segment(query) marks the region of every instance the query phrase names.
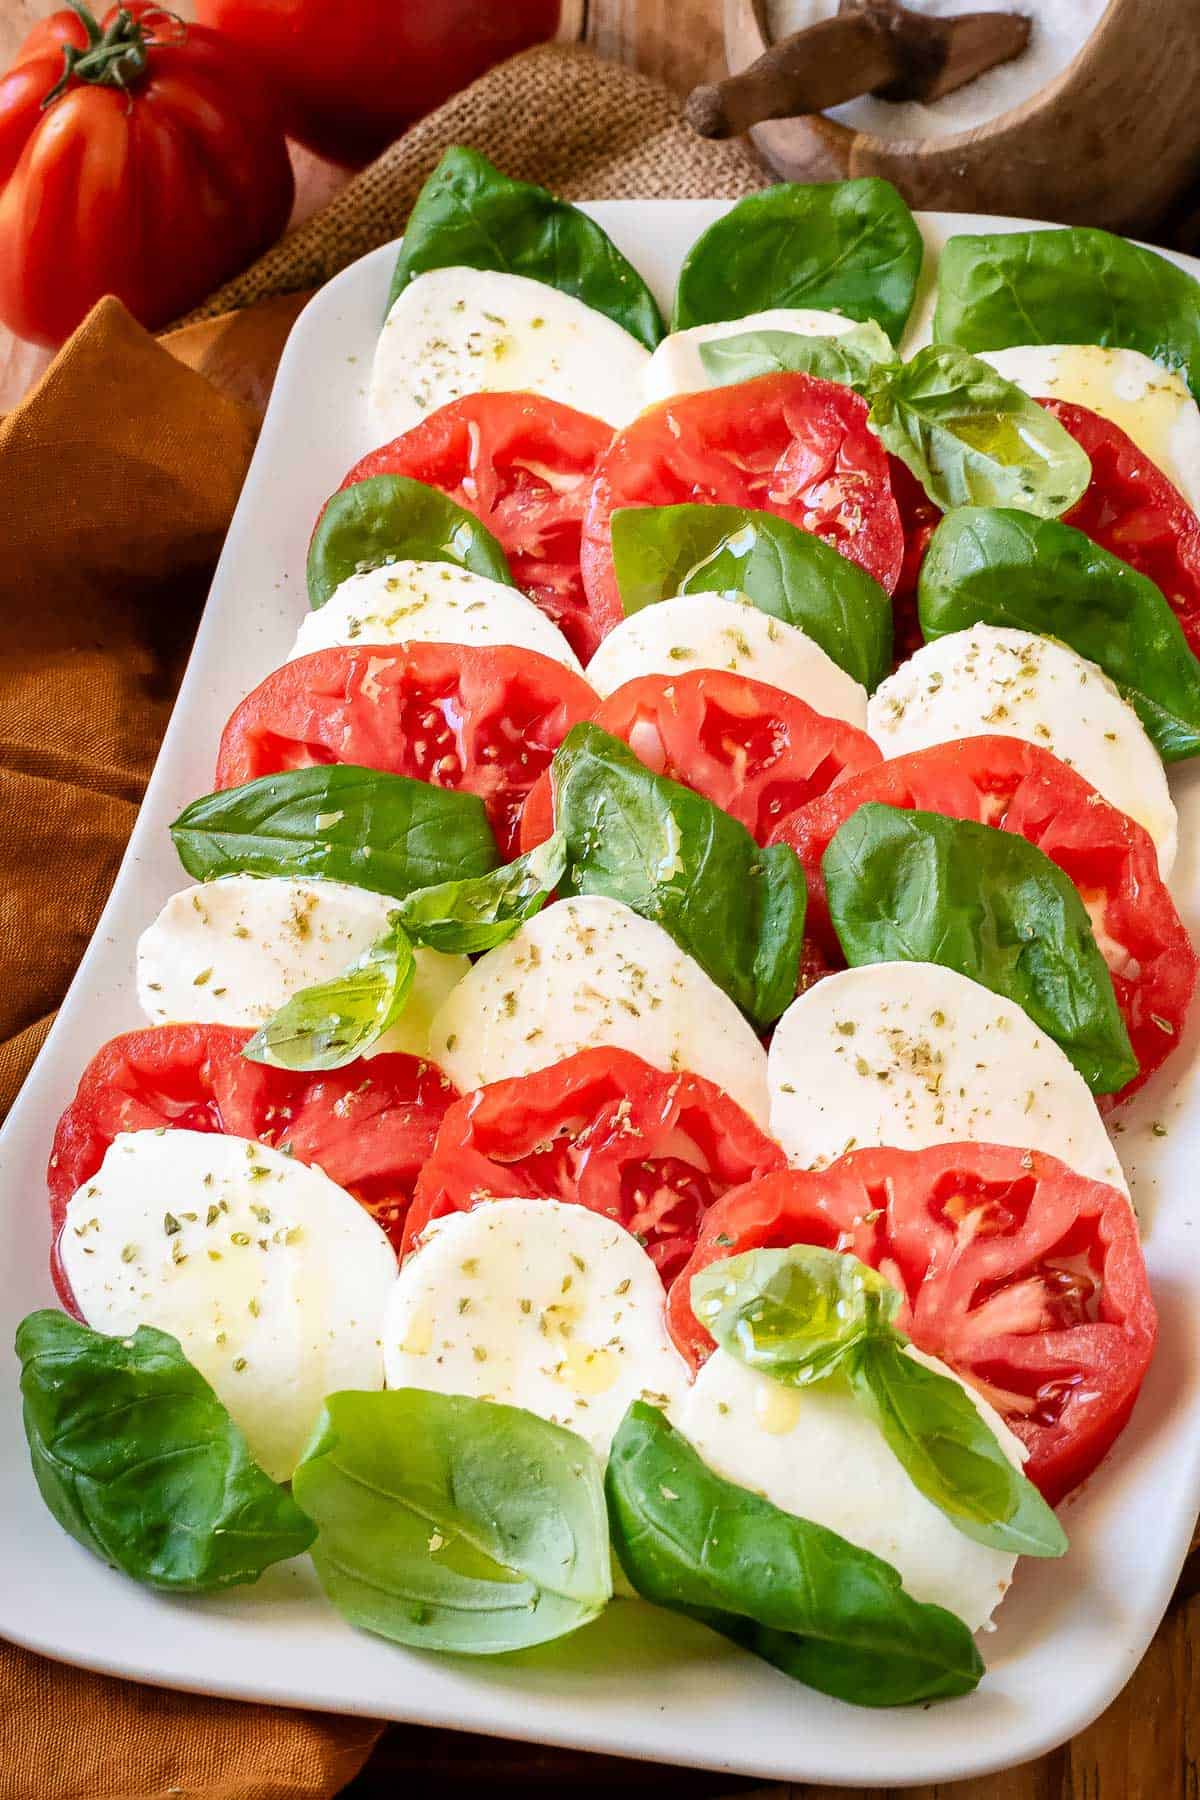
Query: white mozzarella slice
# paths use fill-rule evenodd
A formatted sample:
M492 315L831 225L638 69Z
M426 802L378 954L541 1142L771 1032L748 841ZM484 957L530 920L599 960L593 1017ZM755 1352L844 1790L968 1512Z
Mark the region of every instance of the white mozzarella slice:
M538 1070L587 1048L603 1045L626 1049L666 1072L688 1070L717 1084L761 1125L767 1117L766 1057L756 1035L732 1001L660 926L608 897L585 895L553 903L526 924L506 943L483 956L443 1004L430 1027L430 1054L462 1091Z
M625 619L606 636L586 668L587 679L603 698L634 677L650 674L677 674L699 669L727 670L768 684L800 698L819 712L864 728L867 715L867 691L827 655L803 630L765 614L743 595L701 592L673 597L643 608Z
M254 1456L274 1479L290 1477L328 1393L344 1388L377 1390L384 1384L380 1329L396 1270L396 1257L382 1230L358 1203L320 1171L247 1139L179 1129L117 1135L97 1172L70 1200L60 1243L62 1263L85 1322L101 1332L124 1337L143 1324L172 1333L245 1432Z
M138 1000L151 1023L196 1022L258 1028L298 990L336 978L386 930L392 899L338 882L235 875L183 890L172 897L138 941L137 964ZM397 1051L427 1057L431 1019L470 967L467 958L418 948L411 996L402 1015L367 1054Z
M387 1385L471 1395L521 1407L577 1432L606 1458L613 1434L633 1399L664 1405L672 1403L688 1384L689 1370L666 1334L663 1285L648 1255L622 1226L582 1206L547 1200L497 1199L433 1223L393 1284L383 1330Z
M910 1597L949 1609L974 1632L987 1624L1010 1584L1016 1558L967 1538L913 1484L878 1429L857 1404L845 1379L835 1376L799 1391L749 1369L728 1352L718 1349L707 1361L673 1418L681 1431L716 1474L763 1495L780 1509L818 1523L895 1566ZM991 1407L961 1382L1013 1465L1021 1466L1024 1450ZM907 1354L956 1380L949 1368L909 1347Z
M852 329L856 321L841 314L806 308L775 308L727 321L713 322L670 333L655 349L645 370L645 404L656 404L675 396L703 390L714 385L701 360L700 345L714 340L758 332L781 332L810 337L838 336Z
M376 348L369 394L369 415L375 436L382 442L405 432L432 411L466 395L487 391L525 391L551 398L620 428L642 410L642 380L650 352L614 321L570 295L539 281L498 271L446 266L420 274L405 287L390 309Z
M422 641L472 645L504 645L535 651L580 673L579 662L559 630L527 597L516 589L446 562L410 560L359 572L342 582L324 605L308 613L301 623L289 660L334 646Z
M979 353L982 359L1034 398L1052 398L1084 406L1120 427L1195 508L1200 507L1200 411L1181 375L1167 370L1137 350L1089 345L1032 345Z
M1015 1004L951 969L928 963L896 962L861 966L824 978L791 1003L775 1030L768 1061L771 1129L795 1167L822 1168L854 1149L886 1145L910 1150L966 1140L1013 1146L1051 1153L1081 1174L1129 1192L1090 1090L1058 1045Z
M1075 770L1115 806L1144 826L1156 843L1161 874L1168 875L1176 855L1178 822L1163 765L1138 716L1102 669L1055 640L1014 629L978 624L925 644L881 684L869 701L867 729L887 758L985 733L1013 736L1045 748Z

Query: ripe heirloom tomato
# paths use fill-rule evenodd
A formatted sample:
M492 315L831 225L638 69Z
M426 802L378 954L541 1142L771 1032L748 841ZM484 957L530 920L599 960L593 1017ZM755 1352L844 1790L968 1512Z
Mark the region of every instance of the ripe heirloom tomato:
M293 179L277 103L258 71L228 40L144 0L130 0L96 22L87 10L55 12L33 29L0 85L0 318L17 336L54 347L63 341L99 299L113 293L147 327L160 327L195 304L279 236L292 209Z

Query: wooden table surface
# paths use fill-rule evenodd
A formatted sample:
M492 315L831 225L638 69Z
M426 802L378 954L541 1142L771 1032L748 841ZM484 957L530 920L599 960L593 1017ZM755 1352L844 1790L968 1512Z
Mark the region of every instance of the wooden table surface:
M1200 1800L1200 1550L1194 1550L1169 1611L1145 1659L1124 1693L1094 1725L1069 1745L1022 1769L969 1782L902 1791L913 1800ZM450 1800L556 1797L570 1790L585 1799L618 1794L629 1800L713 1800L717 1796L747 1795L769 1800L901 1800L901 1790L856 1791L802 1785L764 1787L719 1776L499 1742L448 1731L395 1727L388 1731L368 1766L347 1792L347 1800L393 1800L397 1794L439 1792ZM680 91L724 71L720 0L564 0L564 35L577 35L602 54L658 76ZM44 365L43 354L15 344L0 331L0 410L14 401ZM50 0L0 0L0 69L35 18L49 10ZM297 159L298 213L304 217L324 201L342 177L300 152Z

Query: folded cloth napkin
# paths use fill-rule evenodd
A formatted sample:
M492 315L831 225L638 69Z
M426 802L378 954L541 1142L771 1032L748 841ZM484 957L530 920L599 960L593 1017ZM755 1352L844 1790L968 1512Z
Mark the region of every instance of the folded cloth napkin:
M0 902L0 1115L7 1110L43 1039L108 893L150 769L254 440L253 389L233 367L212 370L219 387L176 360L112 300L101 303L62 350L32 395L0 424L0 507L8 551L0 568L0 782L5 830ZM448 143L469 141L514 173L577 195L743 194L766 180L745 151L691 139L667 90L633 72L561 49L545 49L507 63L416 127L312 220L211 301L209 315L316 284L401 228L419 185ZM67 1669L0 1642L0 1800L311 1800L335 1794L361 1767L380 1729L357 1721L189 1697ZM277 340L289 314L277 303L269 321ZM223 342L256 344L253 329Z

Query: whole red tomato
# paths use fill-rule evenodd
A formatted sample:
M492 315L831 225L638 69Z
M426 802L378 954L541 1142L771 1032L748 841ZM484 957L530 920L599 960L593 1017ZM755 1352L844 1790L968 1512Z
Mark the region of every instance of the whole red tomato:
M17 335L49 346L61 343L102 295L116 294L147 327L161 326L196 303L281 234L292 204L293 180L277 104L256 66L223 38L142 0L108 11L100 26L83 5L54 13L35 27L0 83L0 319Z
M504 58L555 35L560 0L197 0L197 17L254 51L290 103L288 133L333 161L358 166L374 157L410 123Z

